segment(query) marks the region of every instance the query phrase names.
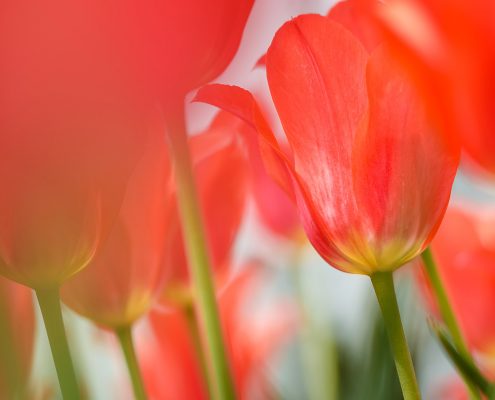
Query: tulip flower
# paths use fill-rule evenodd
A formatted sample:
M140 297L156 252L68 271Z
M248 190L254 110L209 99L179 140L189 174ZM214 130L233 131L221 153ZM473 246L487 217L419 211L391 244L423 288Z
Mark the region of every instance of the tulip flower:
M429 244L442 218L450 196L451 187L459 158L433 131L419 98L401 68L395 63L386 46L380 45L370 53L355 35L340 22L315 15L305 15L286 23L277 33L268 51L266 64L269 87L291 149L289 154L284 152L270 129L252 95L240 88L217 85L203 88L196 99L215 104L240 116L259 132L266 168L296 202L307 234L314 247L328 263L346 272L371 275L390 334L394 336L392 343L406 398L419 398L410 359L403 335L394 295L391 272L419 255Z
M0 278L0 322L2 329L0 336L0 397L4 399L23 398L27 393L27 387L33 354L35 327L34 312L32 295L30 290L17 284L10 282L4 278Z
M166 145L160 132L154 129L142 156L129 179L121 208L108 238L98 249L87 267L64 285L62 292L62 300L78 313L104 326L116 329L129 326L138 318L146 313L163 288L167 271L165 267L163 254L166 240L166 232L171 219L170 214L173 202L171 172Z
M135 320L146 313L163 289L167 270L164 268L163 255L166 229L170 219L170 208L163 205L171 202L172 192L167 149L160 131L155 131L129 180L125 196L116 221L106 241L98 250L88 266L65 285L62 291L62 300L78 313L116 332L125 354L137 399L146 399L134 353L131 328Z
M270 277L259 265L248 265L229 285L219 296L219 304L228 350L237 388L237 399L254 398L271 398L274 394L266 373L266 364L274 354L288 342L294 333L297 325L297 318L290 304L282 300L265 306L256 302L256 298ZM141 337L138 346L143 368L146 385L152 398L161 399L208 399L208 393L197 354L195 340L190 334L187 320L184 315L175 311L157 310L150 315L151 332ZM163 385L163 376L169 377L169 384ZM250 332L246 336L246 329Z
M386 2L375 9L381 23L390 36L396 56L403 60L416 80L429 105L443 125L445 137L451 141L460 140L471 164L478 167L491 174L495 173L495 141L492 134L495 128L493 90L495 82L493 71L495 67L495 32L493 21L495 14L495 7L492 2L478 1L467 3L461 0L455 0L447 3L439 0L426 1L420 0L401 0ZM459 30L459 21L462 21L462 30Z
M132 345L131 328L136 320L146 314L167 287L173 294L178 288L182 292L188 290L187 264L176 209L175 187L171 174L171 168L166 144L160 131L153 128L147 146L129 180L121 209L107 240L99 249L87 267L66 283L62 291L62 300L76 312L113 331L118 335L125 351L134 351L128 347ZM193 136L190 141L203 210L207 224L211 248L216 264L215 273L223 274L233 240L243 214L246 195L247 162L234 132L213 125L206 132ZM138 399L144 397L144 390L140 384L137 366L132 358L128 360Z
M2 61L0 72L0 182L3 192L0 201L0 275L35 289L41 308L65 398L78 399L79 394L65 338L58 292L63 283L86 266L108 234L119 211L128 178L142 151L142 143L145 139L147 122L145 98L138 94L137 86L125 79L128 75L116 60L110 36L106 36L105 14L93 2L79 1L6 0L1 2L0 53Z

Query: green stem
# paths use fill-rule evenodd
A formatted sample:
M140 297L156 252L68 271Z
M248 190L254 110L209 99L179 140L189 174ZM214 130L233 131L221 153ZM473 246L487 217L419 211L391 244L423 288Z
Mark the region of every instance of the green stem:
M118 338L125 357L129 373L131 379L136 400L146 400L147 397L141 374L134 347L131 329L131 327L125 327L114 330Z
M66 400L80 400L80 394L65 332L60 300L59 287L52 289L43 289L35 290L43 318L60 386L63 398Z
M430 248L427 248L421 255L426 272L434 292L435 298L439 307L442 318L450 334L456 349L468 360L473 361L465 340L450 302L436 263ZM466 382L472 399L481 399L480 395L474 386L467 382Z
M185 124L183 104L177 108L169 111L165 118L170 153L174 163L177 186L178 201L188 259L199 319L204 327L208 353L208 358L211 362L213 379L218 398L222 400L235 399L235 393L224 344L209 259L194 177Z
M379 272L371 275L371 279L382 313L388 334L391 347L404 398L404 400L418 400L421 398L412 361L407 344L402 324L394 287L392 273L390 272Z
M208 365L204 350L200 332L197 319L197 316L193 306L189 305L185 306L183 311L187 321L188 329L194 348L195 352L200 368L203 380L208 393L208 398L213 398L213 393L211 385L211 380L209 374Z

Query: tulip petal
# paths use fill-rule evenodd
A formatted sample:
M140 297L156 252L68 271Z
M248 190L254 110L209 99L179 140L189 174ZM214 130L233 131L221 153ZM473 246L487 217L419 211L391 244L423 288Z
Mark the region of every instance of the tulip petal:
M376 49L369 59L367 70L367 82L370 105L368 123L360 132L355 140L353 156L353 175L355 198L361 213L361 218L364 222L363 232L370 242L370 246L374 248L375 261L378 265L391 257L391 252L395 253L396 263L402 264L419 253L434 234L446 208L450 195L450 190L456 171L458 159L446 149L443 142L435 133L416 92L387 49L383 46Z
M294 155L295 170L300 179L306 198L307 211L313 215L310 223L304 218L308 228L318 226L326 235L313 237L312 242L325 259L346 258L350 255L338 254L334 245L323 245L331 240L337 243L346 241L360 223L359 210L353 196L352 163L352 149L355 135L365 119L368 102L366 93L365 76L367 57L366 50L350 32L337 23L317 15L305 15L285 24L278 32L268 52L267 61L268 80L273 99ZM332 258L323 251L324 247L333 248Z
M341 24L356 36L369 52L371 52L380 44L381 36L373 20L371 15L363 4L363 0L346 0L340 2L333 6L328 14L328 18Z
M194 101L207 103L218 107L239 117L260 134L260 146L265 165L269 173L273 178L289 196L293 197L293 192L290 175L287 169L290 164L289 157L282 149L269 126L254 98L252 94L246 90L236 86L232 86L216 84L212 84L201 88L196 95Z

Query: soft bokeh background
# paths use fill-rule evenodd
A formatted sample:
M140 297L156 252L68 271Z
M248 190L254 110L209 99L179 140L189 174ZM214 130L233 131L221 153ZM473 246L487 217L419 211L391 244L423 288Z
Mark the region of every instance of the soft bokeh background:
M329 267L315 252L309 244L297 245L281 237L277 237L264 228L252 204L248 208L236 248L234 265L241 265L248 259L256 258L275 272L276 278L259 296L258 301L269 303L275 296L293 299L301 303L303 326L293 340L269 364L270 374L280 398L289 400L320 399L399 399L401 395L383 327L368 277L345 274ZM72 312L65 310L68 334L81 380L88 390L88 398L97 400L132 399L123 357L113 335L98 329ZM257 0L238 53L230 67L217 81L249 88L269 103L263 69L252 69L259 58L266 50L276 30L287 20L302 13L326 13L333 2L312 0ZM412 278L417 266L411 265L398 272L396 282L410 346L413 351L421 387L426 399L434 399L436 387L453 379L456 374L430 332L420 295ZM45 331L39 328L37 337L32 379L38 398L53 398L54 394L45 384L51 382L54 388L58 388ZM479 202L493 202L495 198L494 188L461 172L456 180L453 195L455 199L465 198ZM190 130L195 133L205 128L217 111L211 107L192 103L187 110ZM135 331L146 330L146 321L142 321Z

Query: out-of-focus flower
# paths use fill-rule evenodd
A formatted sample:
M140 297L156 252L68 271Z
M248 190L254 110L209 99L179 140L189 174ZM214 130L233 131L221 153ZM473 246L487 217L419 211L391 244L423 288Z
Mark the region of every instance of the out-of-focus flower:
M453 380L448 382L442 387L435 390L434 399L443 400L469 400L469 394L466 388L466 384L463 384L461 380Z
M0 324L2 328L0 334L0 397L4 399L23 398L27 393L27 383L31 366L34 344L35 324L32 294L29 289L8 281L0 277Z
M262 398L269 399L275 395L266 374L266 365L270 359L290 338L294 334L297 324L297 317L291 304L281 300L269 305L257 303L256 300L269 276L260 266L248 265L241 274L234 279L218 298L228 351L236 385L238 397L242 399ZM144 378L151 399L170 399L199 400L208 398L206 388L196 356L195 348L188 327L188 323L183 313L176 311L169 312L157 310L150 315L152 331L147 337L137 338ZM163 377L167 377L167 384L163 384Z
M441 276L462 329L469 344L480 351L493 354L495 350L495 321L488 317L495 312L495 242L494 237L495 209L464 205L464 206L453 206L449 208L435 238L432 243L432 250L436 258ZM434 306L433 296L429 296L429 305Z
M250 93L239 88L219 85L207 86L198 93L197 100L217 105L241 117L258 131L265 164L269 172L296 202L307 234L313 245L326 261L343 271L366 274L394 270L420 254L430 242L440 222L448 202L459 155L446 146L433 132L419 100L406 77L384 46L379 46L370 53L352 33L340 23L315 15L304 15L286 23L277 33L267 53L267 76L272 97L292 151L288 154L281 148Z
M147 312L163 289L165 283L166 271L163 255L167 238L167 229L170 229L171 213L174 205L171 169L166 146L161 129L154 129L144 152L129 180L124 199L119 215L108 238L87 267L63 286L62 293L63 301L80 314L107 327L114 328L127 327Z
M130 62L135 64L148 80L148 86L158 91L157 95L164 101L169 98L175 101L191 90L216 78L227 66L237 51L247 19L255 0L240 0L236 1L224 0L188 0L179 2L175 1L149 0L144 1L126 0L119 3L120 16L127 12L127 36L125 42L132 58Z
M225 111L220 111L216 118L212 128L222 127L225 132L229 131L238 132L249 155L249 187L261 220L268 229L275 233L292 239L296 239L300 229L300 223L296 208L287 195L273 180L266 172L261 155L257 138L253 133L250 125L240 119Z
M147 117L143 111L143 98L129 85L114 63L110 42L105 41L103 15L92 9L94 1L71 1L7 0L1 2L0 47L0 132L0 184L3 194L0 200L0 273L8 278L37 289L59 286L88 263L109 231L120 208L127 179L142 151L142 142L146 134Z
M228 279L230 257L233 245L244 214L249 182L249 166L246 151L238 131L219 117L215 119L207 130L190 138L190 145L202 214L205 225L207 242L212 260L213 271L216 277L221 280ZM165 254L165 262L170 270L171 274L167 290L173 296L176 289L181 292L189 287L189 277L187 260L179 220L179 213L174 211L169 233L170 237Z
M435 110L448 140L460 139L468 156L474 163L490 173L495 173L495 137L493 133L495 129L495 78L493 72L495 68L495 6L493 2L478 0L469 3L461 0L446 1L438 0L396 0L377 5L375 10L395 46L395 55L403 59L404 63L414 75L428 102L429 109ZM462 29L459 29L459 21L462 21Z
M85 270L66 283L62 292L62 299L77 312L107 327L116 328L129 325L147 312L157 297L165 290L167 300L182 300L178 296L189 290L187 261L184 249L176 205L175 185L171 176L171 165L168 159L166 146L160 130L154 130L150 141L129 182L119 217L108 239ZM190 140L190 144L211 253L214 261L215 273L219 278L227 277L227 266L232 246L244 212L248 180L248 162L238 134L216 120L207 131L194 136Z

